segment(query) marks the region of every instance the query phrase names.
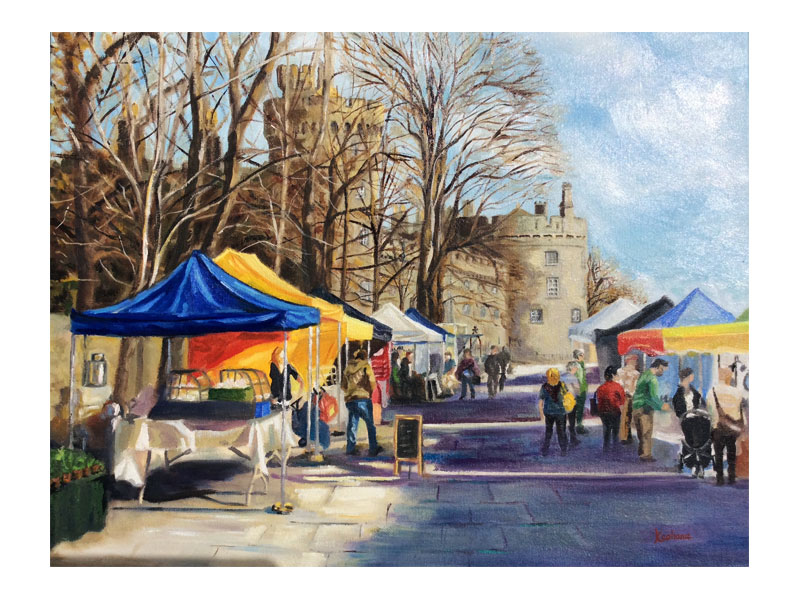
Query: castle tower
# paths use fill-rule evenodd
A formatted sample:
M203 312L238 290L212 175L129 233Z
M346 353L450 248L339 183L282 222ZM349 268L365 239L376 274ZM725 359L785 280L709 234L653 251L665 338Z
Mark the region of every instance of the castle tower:
M509 288L506 292L508 321L504 324L508 331L510 351L522 361L561 363L571 358L572 344L568 337L569 326L587 317L585 288L588 228L585 220L574 216L571 184L565 182L562 187L562 196L558 215L547 216L547 202L536 202L533 214L520 209L514 211L499 234L502 251L510 266Z

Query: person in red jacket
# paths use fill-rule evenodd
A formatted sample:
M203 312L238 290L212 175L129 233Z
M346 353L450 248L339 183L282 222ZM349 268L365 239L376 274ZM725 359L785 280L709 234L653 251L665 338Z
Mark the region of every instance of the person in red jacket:
M621 384L616 381L617 373L617 368L613 366L608 366L604 373L605 382L598 388L596 393L598 406L598 412L603 425L603 450L607 451L611 442L615 447L619 441L618 437L621 417L621 408L625 403L626 398L625 391Z

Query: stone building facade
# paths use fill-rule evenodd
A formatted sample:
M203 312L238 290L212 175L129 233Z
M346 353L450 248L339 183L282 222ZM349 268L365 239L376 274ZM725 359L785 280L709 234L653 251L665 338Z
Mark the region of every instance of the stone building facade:
M572 344L568 337L569 327L587 317L586 298L586 264L588 249L587 240L588 230L586 221L574 215L571 184L563 183L559 215L548 216L547 202L536 202L534 215L519 208L503 224L497 238L509 269L509 286L506 291L508 320L505 324L512 355L519 360L538 362L564 361L571 356Z

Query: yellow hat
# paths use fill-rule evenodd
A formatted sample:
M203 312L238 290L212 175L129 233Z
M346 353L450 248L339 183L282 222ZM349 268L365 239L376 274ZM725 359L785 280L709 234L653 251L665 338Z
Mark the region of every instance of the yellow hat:
M556 368L549 368L546 373L547 381L552 387L558 384L560 380L560 371Z

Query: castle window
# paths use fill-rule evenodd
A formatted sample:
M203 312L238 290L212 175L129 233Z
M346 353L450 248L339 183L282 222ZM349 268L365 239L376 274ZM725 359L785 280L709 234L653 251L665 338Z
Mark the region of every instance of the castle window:
M485 306L481 306L480 313L481 318L486 318L487 314L487 309Z
M359 241L363 247L370 247L370 232L368 228L364 227L361 231L359 235Z
M331 123L331 131L335 137L338 133L339 127L337 122L333 121Z
M549 266L558 265L558 251L545 251L545 265Z
M363 280L358 283L360 289L358 294L360 299L365 302L370 304L373 300L373 282L369 280Z
M351 124L348 122L346 122L344 126L344 131L346 136L349 136L352 128Z
M497 319L501 318L500 317L500 310L497 308L495 308L494 311L494 317Z
M543 323L543 309L539 308L532 308L530 312L530 323L535 324L539 324Z
M574 308L571 312L571 319L572 323L579 323L581 320L581 310L578 308Z
M471 280L467 279L465 279L463 283L465 289L470 290L472 289L472 284Z
M498 290L497 286L492 286L491 291L492 294L497 294Z
M465 315L470 315L471 311L471 306L468 304L464 304L462 307L462 313Z
M546 288L547 297L559 297L559 279L556 277L547 277Z

